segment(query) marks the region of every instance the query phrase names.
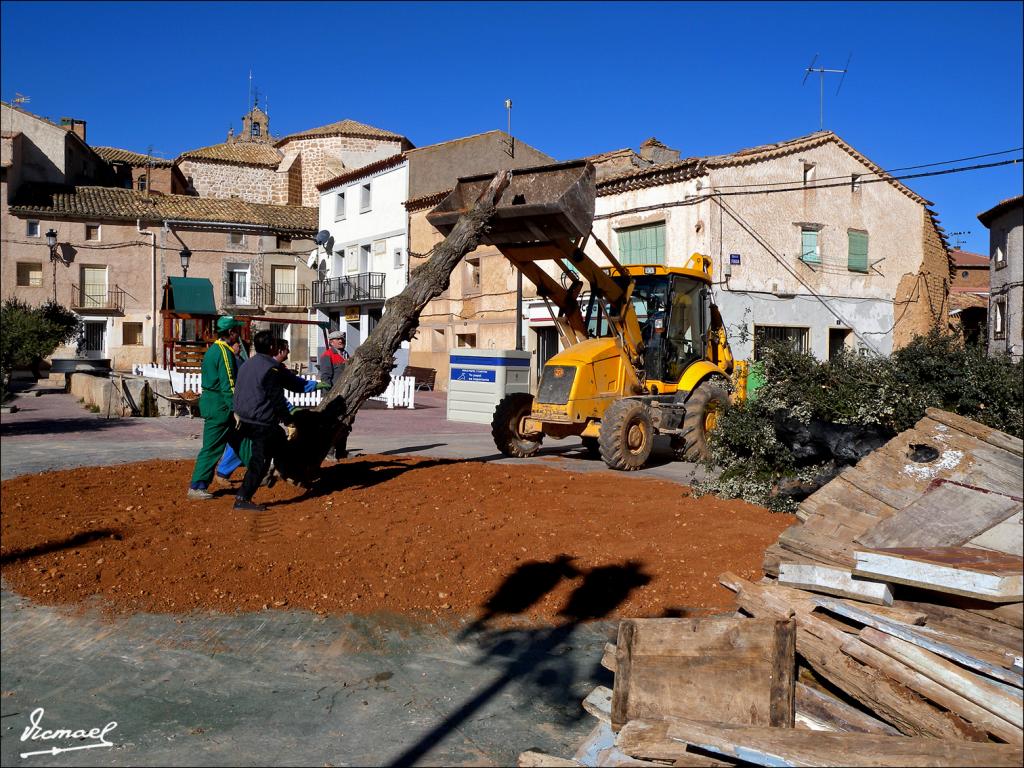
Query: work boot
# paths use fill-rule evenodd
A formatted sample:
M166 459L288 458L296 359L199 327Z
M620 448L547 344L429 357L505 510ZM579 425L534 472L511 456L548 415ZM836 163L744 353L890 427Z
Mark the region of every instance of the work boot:
M237 496L232 509L255 512L264 512L267 510L266 506Z
M189 489L187 496L189 500L209 500L215 497L205 488L193 487Z

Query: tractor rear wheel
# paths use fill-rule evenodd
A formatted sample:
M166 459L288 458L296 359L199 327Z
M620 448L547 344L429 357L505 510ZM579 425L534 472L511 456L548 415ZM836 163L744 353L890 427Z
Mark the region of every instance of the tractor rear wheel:
M524 436L520 430L521 421L531 413L533 400L532 394L522 392L509 394L501 400L496 408L492 422L492 435L496 446L503 455L521 458L526 458L536 453L542 443L542 437L535 438Z
M654 440L654 430L650 410L646 404L638 400L624 399L612 403L605 412L601 423L599 440L600 452L603 459L610 468L625 471L634 471L644 467L652 451Z
M689 461L697 461L708 458L709 452L707 436L714 429L721 414L729 405L728 391L719 380L709 379L701 383L690 395L685 404L686 410L682 425L682 434L672 441L678 458Z

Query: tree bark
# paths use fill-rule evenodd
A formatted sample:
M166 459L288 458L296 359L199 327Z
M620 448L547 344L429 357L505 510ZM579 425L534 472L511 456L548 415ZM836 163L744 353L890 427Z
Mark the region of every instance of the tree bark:
M370 335L357 349L319 405L313 409L295 412L293 423L295 428L289 440L287 454L274 462L277 470L284 478L301 485L310 485L318 476L321 463L338 437L348 433L360 407L367 399L384 391L390 382L395 354L402 342L411 340L425 305L449 288L451 273L464 255L477 247L511 178L511 171L503 170L498 172L472 208L460 218L447 238L437 246L428 262L411 274L408 285L401 293L385 302L382 318Z

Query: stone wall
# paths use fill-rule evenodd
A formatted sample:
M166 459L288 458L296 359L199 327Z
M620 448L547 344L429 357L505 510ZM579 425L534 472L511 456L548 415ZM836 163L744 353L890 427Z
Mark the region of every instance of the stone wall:
M188 159L181 162L179 167L186 179L191 178L191 188L201 197L228 199L235 197L254 203L270 204L275 202L276 172L274 168L243 165L220 162Z
M401 142L397 139L362 138L347 136L321 136L292 139L280 147L281 151L288 153L298 152L302 157L301 176L301 202L294 203L306 206L319 206L320 193L315 185L341 174L345 170L355 169L377 160L392 156L402 151Z
M926 334L933 328L945 329L948 323L950 279L947 252L927 211L922 208L921 233L922 257L917 271L904 273L901 278L895 296L893 340L893 348L897 349L909 343L915 336Z

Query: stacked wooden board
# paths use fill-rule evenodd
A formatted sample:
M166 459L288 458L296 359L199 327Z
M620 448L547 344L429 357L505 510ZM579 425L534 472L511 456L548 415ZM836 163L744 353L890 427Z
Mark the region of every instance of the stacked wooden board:
M949 413L929 409L925 418L814 494L800 507L799 522L765 553L765 577L758 584L724 573L719 582L736 594L736 616L702 619L636 619L620 623L617 643L607 647L601 664L615 673L613 689L597 688L583 704L599 721L571 760L531 751L522 753L519 765L1021 765L1024 760L1024 641L1022 637L1021 521L1024 448L1020 440Z

